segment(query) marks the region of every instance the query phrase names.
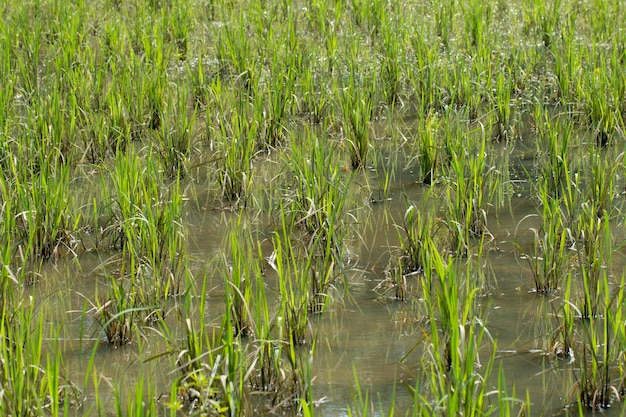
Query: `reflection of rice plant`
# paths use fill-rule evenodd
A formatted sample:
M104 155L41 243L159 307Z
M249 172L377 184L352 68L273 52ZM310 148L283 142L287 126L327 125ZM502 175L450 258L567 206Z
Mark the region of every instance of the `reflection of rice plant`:
M572 278L571 273L565 278L566 284L560 307L551 315L555 318L558 325L552 332L548 345L547 352L557 358L562 359L575 357L574 350L576 347L576 337L574 331L574 317L577 310L570 300L571 294L571 288ZM555 301L554 299L549 301L551 303Z

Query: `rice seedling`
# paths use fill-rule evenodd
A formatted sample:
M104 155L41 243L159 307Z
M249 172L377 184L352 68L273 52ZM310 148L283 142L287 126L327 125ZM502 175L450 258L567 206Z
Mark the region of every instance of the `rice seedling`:
M569 191L572 183L572 179L570 169L570 141L573 135L573 127L571 123L565 122L556 117L551 117L547 110L540 105L535 106L535 118L537 125L538 132L537 149L541 163L541 170L539 184L544 187L552 198L564 197L566 206L571 200L571 195Z
M169 26L177 52L178 60L185 61L187 57L189 40L189 34L193 29L191 22L190 4L187 0L183 2L178 2L173 5L170 16L170 22Z
M541 40L546 48L550 47L557 31L559 23L561 20L561 0L554 0L549 2L539 1L532 2L531 9L532 16L531 20L534 26L535 33L540 36Z
M572 108L574 104L576 84L575 80L579 78L579 72L582 65L581 61L582 57L576 48L575 41L575 22L568 21L563 31L561 43L558 48L554 47L554 70L557 80L560 103L567 108Z
M114 276L109 276L110 283L108 287L108 296L102 301L97 299L97 303L95 313L95 319L99 324L103 331L108 345L114 347L120 347L132 343L134 337L137 331L136 322L138 314L135 304L136 300L135 293L132 282L127 289L123 282L118 282Z
M243 406L243 379L247 369L244 355L233 338L233 331L227 330L223 333L223 340L215 339L216 344L212 346L209 337L204 331L195 329L190 319L186 319L186 342L177 359L178 370L182 371L182 377L172 386L177 389L174 397L181 398L170 405L171 409L186 407L187 412L213 416L232 415L242 415L245 410ZM227 309L224 324L226 330L232 326L228 321L230 316Z
M339 229L339 223L346 219L347 214L346 203L346 194L351 178L342 173L337 166L337 147L326 135L322 134L311 128L307 128L304 133L305 137L303 146L293 149L290 160L286 162L294 183L288 191L283 207L290 216L294 225L302 227L313 241L317 239L321 241L323 246L330 244L333 249L341 250L344 235Z
M256 60L255 47L254 38L245 32L246 27L243 12L239 12L241 13L231 25L225 25L220 28L216 42L217 57L222 73L232 76L242 86L245 91L250 91L255 84L257 79L255 60Z
M135 264L138 269L149 271L152 278L145 288L150 289L153 299L163 298L179 294L181 280L186 275L183 231L181 222L183 198L179 180L168 186L158 183L158 170L153 159L148 159L145 167L140 164L139 155L130 153L126 156L118 155L113 177L113 184L116 194L112 197L111 222L104 231L112 234L112 243L118 244L123 254L131 257L130 262Z
M13 184L5 190L11 193L4 198L13 199L16 205L14 214L15 218L14 224L15 228L11 231L15 236L14 256L18 256L24 262L55 261L64 254L73 253L76 243L74 236L79 228L80 215L71 215L72 203L68 198L70 175L70 167L66 165L59 165L55 169L51 162L42 166L43 171L34 175L27 174L13 166ZM24 270L24 278L29 276Z
M278 277L281 300L281 307L280 312L288 338L289 343L296 345L306 344L306 332L308 324L308 314L311 309L315 312L315 308L310 308L314 303L317 296L315 286L311 283L315 281L315 277L309 282L314 272L311 265L312 256L302 262L296 258L296 248L291 247L291 241L285 240L286 236L273 238L274 251L271 256L270 264L276 271ZM283 223L283 233L287 233L286 229ZM288 246L283 249L283 245Z
M598 219L589 205L584 204L581 211L580 223L578 227L579 240L578 245L578 264L583 285L584 299L583 304L580 309L583 318L588 318L597 314L599 305L599 298L602 294L602 287L607 284L608 269L612 262L612 235L609 228L608 215Z
M611 66L602 55L598 55L597 62L594 63L593 71L586 72L582 77L581 100L584 107L584 111L588 116L590 126L593 130L598 146L605 146L611 143L619 126L623 126L623 116L620 109L620 101L624 96L617 94L619 90L613 88L610 72L606 72L605 68Z
M306 68L301 76L301 85L302 93L298 95L303 99L299 103L300 110L308 115L311 122L315 124L322 123L329 111L331 105L326 86L323 85L315 76L312 70Z
M277 62L273 61L269 70L269 77L268 84L264 86L256 86L253 94L254 98L254 115L256 122L261 126L258 133L259 137L257 144L261 149L271 149L282 143L285 135L287 113L290 106L290 101L294 94L295 75L293 68L283 69ZM264 105L268 102L268 106Z
M435 8L435 30L439 38L444 49L448 49L450 45L450 38L454 35L450 32L453 27L452 22L454 18L454 13L456 1L454 0L449 0L446 2L439 2Z

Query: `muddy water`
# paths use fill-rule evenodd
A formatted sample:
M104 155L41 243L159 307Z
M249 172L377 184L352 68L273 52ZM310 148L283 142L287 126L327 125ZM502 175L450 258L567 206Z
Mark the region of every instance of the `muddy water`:
M418 358L408 354L421 338L413 303L418 301L400 302L374 291L383 279L390 252L400 243L394 224L400 224L405 210L405 197L419 204L425 192L425 188L415 184L411 173L398 168L387 200L369 204L360 211L364 226L349 244L353 254L349 276L349 296L343 303L334 302L324 314L311 320L311 327L317 341L313 365L315 398L318 406L315 414L323 416L348 416L347 406L355 402L355 376L363 390L367 390L386 413L393 399L397 410L408 410L412 401L403 383L412 384L416 377ZM497 343L497 367L502 365L509 387L515 386L518 397L523 397L528 389L532 404L532 415L563 415L563 405L570 401L569 392L574 385L573 364L544 354L551 328L544 317L558 299L538 296L532 292L532 277L530 269L514 247L530 248L532 244L531 228L539 225L537 205L529 196L530 185L521 178L513 178L516 185L508 207L489 217L488 228L494 236L484 260L489 281L493 283L490 296L485 300L487 329ZM49 313L50 329L56 323L64 323L61 334L47 334L50 339L58 339L68 377L84 390L85 404L79 415L92 406L97 395L106 408L113 410L116 385L124 397L133 392L136 382L145 377L160 394L161 404L169 402L170 383L179 375L172 368L171 350L160 333L163 329L144 327L142 338L129 347L112 349L99 342L103 337L100 328L89 312L98 287L103 292L99 266L108 255L89 253L80 255L78 262L58 265L44 272L44 279L29 290ZM223 237L227 232L227 222L235 213L218 210L204 210L201 205L188 207L188 239L194 272L199 281L222 260ZM221 277L209 277L208 321L218 326L223 307ZM176 300L172 300L168 323L171 340L183 341L182 321L177 315ZM521 148L512 159L513 170L523 172L521 154L529 150ZM614 257L615 271L622 271L625 259L618 253ZM84 375L91 366L97 375L84 382ZM89 363L93 349L97 350L94 364ZM604 415L617 415L618 406ZM95 379L99 384L98 393L92 388ZM261 231L267 227L261 221L257 226ZM198 200L207 198L198 192ZM377 182L372 173L372 184Z

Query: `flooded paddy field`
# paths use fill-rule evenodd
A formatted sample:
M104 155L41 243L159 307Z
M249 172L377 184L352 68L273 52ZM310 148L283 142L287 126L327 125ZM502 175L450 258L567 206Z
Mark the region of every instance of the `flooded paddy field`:
M0 29L0 236L1 242L0 415L206 416L529 415L622 415L626 380L626 331L624 227L626 90L623 4L619 1L329 1L76 1L38 0L4 4Z

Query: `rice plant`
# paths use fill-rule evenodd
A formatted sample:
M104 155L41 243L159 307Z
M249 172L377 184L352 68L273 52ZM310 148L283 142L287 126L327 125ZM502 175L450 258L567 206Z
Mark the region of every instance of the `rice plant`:
M579 268L583 286L583 301L580 309L582 318L587 318L597 315L603 286L607 285L608 269L612 263L612 235L610 231L608 216L597 218L590 205L584 204L581 211L580 223L577 228L579 233L578 254Z
M613 380L611 365L612 345L612 336L609 331L610 327L609 319L591 318L582 323L582 351L580 355L580 362L579 373L576 377L577 383L578 401L583 407L595 410L608 408L614 397L619 398L619 394ZM606 305L605 315L609 318L608 310L610 306Z
M70 176L70 167L66 165L58 165L56 169L53 160L45 163L43 172L24 178L16 171L17 167L13 167L13 182L10 188L11 194L4 197L16 201L15 235L16 248L22 260L35 261L58 260L63 254L72 254L76 246L75 236L78 231L80 223L80 215L73 215L71 211L73 201L68 200Z
M535 108L535 118L537 125L538 132L537 149L541 161L540 184L545 186L546 190L553 198L557 198L561 196L570 197L567 192L572 183L570 164L570 142L573 132L573 125L556 117L552 117L547 110L538 105Z

